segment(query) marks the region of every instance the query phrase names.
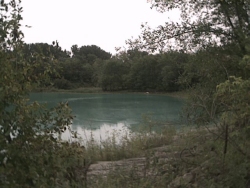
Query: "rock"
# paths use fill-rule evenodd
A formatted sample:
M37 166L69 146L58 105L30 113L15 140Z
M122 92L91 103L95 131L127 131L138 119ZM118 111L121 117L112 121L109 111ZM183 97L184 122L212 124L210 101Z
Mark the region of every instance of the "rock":
M92 164L90 166L87 173L88 176L95 176L100 175L104 176L108 175L109 171L110 173L111 171L119 168L125 171L133 170L137 170L139 172L143 172L143 168L145 168L146 160L146 158L130 158L132 159L128 159L116 161L99 161L98 163Z
M192 173L188 173L184 174L184 175L180 177L180 176L175 178L168 187L171 188L175 188L179 187L183 185L187 185L193 181L194 177Z

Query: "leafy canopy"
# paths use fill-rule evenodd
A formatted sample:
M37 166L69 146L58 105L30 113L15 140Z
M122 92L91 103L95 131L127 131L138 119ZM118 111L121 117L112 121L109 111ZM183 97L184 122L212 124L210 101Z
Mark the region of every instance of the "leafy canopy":
M250 15L249 0L198 0L200 1L192 0L159 0L161 1L151 0L152 8L162 12L178 9L180 12L180 21L175 23L176 22L169 21L155 29L150 28L146 25L142 25L142 34L137 40L128 40L127 43L133 48L147 49L149 51L153 51L160 50L158 51L169 50L170 48L183 49L190 51L214 45L224 45L232 42L236 42L241 50L242 54L246 54L246 43L249 39L250 21L249 17Z
M36 102L30 102L28 95L31 91L34 85L38 85L45 81L50 79L49 75L53 72L52 65L55 59L51 56L45 56L42 54L33 54L33 58L24 57L23 50L23 34L20 29L20 22L22 19L21 13L22 13L21 1L12 0L6 2L2 0L0 6L0 66L0 136L0 187L70 187L82 181L82 179L76 180L78 176L71 176L75 171L75 166L80 167L83 163L78 162L83 156L83 151L77 152L80 147L76 147L60 140L61 133L68 129L72 137L75 135L70 130L70 126L72 119L71 110L66 102L49 109L43 104ZM38 73L36 70L42 64L44 67L43 71Z

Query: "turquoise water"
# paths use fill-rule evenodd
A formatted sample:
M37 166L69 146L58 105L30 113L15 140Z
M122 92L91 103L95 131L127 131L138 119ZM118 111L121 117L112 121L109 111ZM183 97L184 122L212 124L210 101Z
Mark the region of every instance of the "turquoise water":
M140 125L142 125L146 117L152 121L160 122L160 124L179 124L179 113L183 104L183 100L163 95L139 94L90 94L68 93L32 93L30 96L31 101L37 101L42 103L46 103L51 107L60 102L68 102L75 116L72 126L72 130L77 130L80 135L86 137L91 133L97 137L99 136L106 137L103 135L112 130L126 129L133 130Z

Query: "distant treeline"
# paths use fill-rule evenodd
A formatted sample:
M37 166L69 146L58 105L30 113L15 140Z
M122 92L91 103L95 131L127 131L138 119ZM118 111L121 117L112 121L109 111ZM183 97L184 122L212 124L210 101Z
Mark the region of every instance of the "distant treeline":
M36 65L36 74L41 74L45 71L45 66L51 66L51 74L50 79L45 79L43 84L45 87L53 85L57 89L71 89L79 87L100 87L105 91L118 91L122 90L139 91L165 92L178 91L199 83L208 82L210 86L215 85L226 78L225 67L227 71L236 71L235 63L239 58L230 58L228 54L228 49L233 50L235 47L213 47L198 51L194 53L186 53L182 51L171 51L159 54L150 54L144 51L134 50L129 50L120 52L114 56L95 45L78 47L76 44L71 47L71 52L64 50L56 43L52 45L45 43L36 43L34 44L25 44L23 48L25 59L34 63L37 55L43 55L44 62ZM57 61L57 63L49 64L52 59Z

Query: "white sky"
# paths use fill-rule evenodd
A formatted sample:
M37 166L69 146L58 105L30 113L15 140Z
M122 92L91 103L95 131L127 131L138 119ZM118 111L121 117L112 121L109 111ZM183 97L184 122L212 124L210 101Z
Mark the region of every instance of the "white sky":
M115 53L115 47L121 47L125 46L125 40L129 39L133 36L136 38L141 32L140 25L146 21L150 26L155 27L166 22L169 18L172 20L178 20L178 12L166 13L162 14L153 9L150 9L150 4L145 0L22 0L22 6L24 11L22 15L23 17L22 25L26 25L33 26L30 28L22 27L25 36L24 41L27 43L31 43L42 42L50 44L54 41L57 40L62 49L70 50L72 45L76 44L80 47L86 45L96 45L113 54Z

